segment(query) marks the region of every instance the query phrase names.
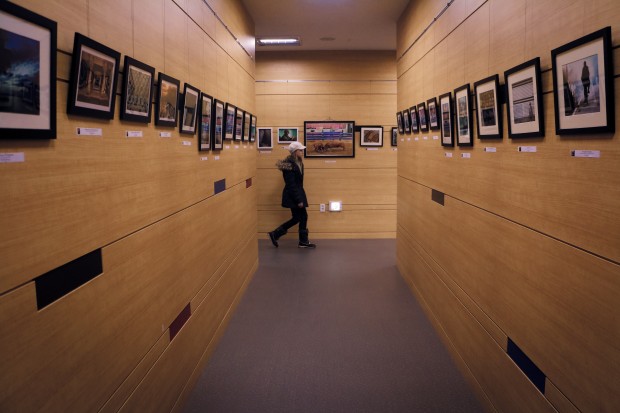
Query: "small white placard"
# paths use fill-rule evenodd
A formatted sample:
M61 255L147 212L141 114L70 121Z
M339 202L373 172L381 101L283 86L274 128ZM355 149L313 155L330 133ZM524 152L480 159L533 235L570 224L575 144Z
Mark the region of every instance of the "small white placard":
M419 137L415 137L415 141L419 141Z
M159 136L162 138L168 138L172 137L172 136L171 132L160 132Z
M395 148L392 148L393 151L397 151L399 149Z
M220 157L221 156L218 155L214 156L214 160L216 160L216 161L220 159Z
M493 152L493 153L497 152L497 148L495 147L485 147L484 150L486 152Z
M433 140L439 140L439 136L435 135L433 136Z
M186 140L182 141L182 145L185 146L191 146L192 144L192 142L190 141L184 141Z
M235 145L234 148L235 149L239 149L239 145Z
M405 139L403 138L401 138L401 142L404 142Z
M519 146L518 149L519 152L537 152L537 147L535 146Z
M453 156L454 155L450 152L446 152L445 155L446 158L452 158Z
M581 158L600 158L601 154L600 155L600 150L575 150L571 151L571 156Z
M25 160L25 156L23 152L20 152L16 153L0 153L0 163L17 163L24 162Z
M471 158L471 153L461 153L461 157L464 158Z
M126 131L126 137L131 138L142 138L143 136L143 131Z
M336 160L326 160L325 163L336 163Z
M424 136L423 139L424 140L428 140L428 136Z
M366 148L367 151L378 151L378 148Z
M225 149L230 149L230 145L225 145Z
M259 153L262 154L271 154L272 152L271 150L267 151L261 150L259 150Z
M76 134L82 136L102 136L102 129L100 128L86 128L78 127L76 130Z
M409 137L408 136L407 141L411 141L411 138Z

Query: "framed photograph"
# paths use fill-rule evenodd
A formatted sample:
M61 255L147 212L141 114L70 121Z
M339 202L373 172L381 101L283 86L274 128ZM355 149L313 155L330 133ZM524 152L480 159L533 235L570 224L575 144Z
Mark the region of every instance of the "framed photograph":
M124 72L121 99L121 103L120 118L123 120L150 124L152 112L151 108L153 84L155 72L154 68L136 60L126 55L124 61Z
M542 87L540 63L540 57L534 59L508 70L504 73L507 102L507 108L508 132L510 138L524 138L541 137L545 135L544 124L542 94Z
M406 109L402 111L403 117L404 128L404 132L407 134L411 134L410 115L409 109Z
M257 120L256 116L252 115L250 115L250 125L249 138L249 142L255 142L256 138L256 124Z
M196 88L186 83L184 85L183 101L182 112L183 113L180 128L180 133L193 135L196 131L198 107L200 91Z
M273 139L272 135L273 131L272 128L258 128L258 149L272 149L273 147Z
M362 126L360 129L360 146L365 147L383 147L383 126Z
M439 117L441 120L441 142L442 146L454 146L454 138L452 122L452 116L453 112L452 105L452 96L451 92L449 92L440 96L439 97Z
M472 146L473 144L472 118L471 105L471 94L470 85L466 84L454 90L455 111L455 115L457 143L460 146Z
M225 107L224 102L214 99L213 104L214 109L213 116L214 122L213 120L214 129L212 145L212 150L221 150L223 147L224 134L225 126Z
M392 147L396 147L398 143L398 132L396 127L392 127L391 130L391 145Z
M75 33L69 87L67 109L68 114L104 119L112 119L114 115L118 74L120 61L120 53L79 33Z
M418 133L420 129L419 128L418 115L416 106L412 106L410 109L411 125L411 132L414 133Z
M439 113L437 106L437 99L434 97L427 101L427 106L428 122L430 130L440 130Z
M0 4L0 37L4 40L1 54L2 68L0 75L0 139L56 139L56 83L57 23L21 7L3 0Z
M236 119L235 112L236 114L236 107L230 103L226 103L224 117L224 139L228 140L232 140L234 136L235 119Z
M243 129L243 133L242 140L248 142L250 141L250 135L251 119L251 115L248 111L244 111L243 116L244 116Z
M609 133L615 132L614 77L612 59L611 27L607 27L552 50L552 64L556 134Z
M291 142L299 140L298 139L298 128L278 128L278 144L287 144Z
M419 130L422 131L428 131L429 129L427 113L426 109L425 102L421 102L423 103L418 104L417 108L419 125Z
M474 93L476 97L478 135L479 139L502 139L502 126L501 105L498 100L499 82L499 78L497 74L481 80L474 84Z
M199 151L207 151L211 149L211 144L214 132L213 121L213 98L205 93L201 93L200 104L199 131L199 142L198 147Z
M234 128L233 139L237 141L241 141L243 139L244 117L244 111L239 108L235 108L235 123Z
M355 121L304 121L304 133L305 157L313 158L336 157L355 157L355 143L354 141Z
M404 126L403 113L399 111L399 112L396 113L397 125L398 130L400 134L404 134Z
M163 126L176 127L177 123L178 104L179 96L180 81L163 73L160 72L158 78L158 85L155 105L156 111L155 124L158 126Z

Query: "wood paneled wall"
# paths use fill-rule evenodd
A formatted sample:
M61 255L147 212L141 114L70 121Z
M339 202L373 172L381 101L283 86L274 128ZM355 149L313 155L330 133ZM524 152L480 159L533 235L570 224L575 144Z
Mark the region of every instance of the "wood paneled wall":
M254 24L239 0L55 0L47 1L21 0L16 3L58 22L58 139L46 141L0 140L0 152L24 152L25 163L0 164L0 360L0 411L93 412L131 411L166 412L178 410L201 370L257 266L257 217L256 156L254 144L225 142L225 148L218 152L197 152L197 136L181 135L176 129L119 121L118 97L114 120L106 121L66 115L66 100L74 32L79 32L118 51L142 61L221 100L255 113L254 45ZM38 311L35 278L99 248L104 272ZM76 127L102 128L102 137L76 136ZM176 336L170 328L188 309L191 314ZM143 138L125 138L127 130L143 131ZM216 190L215 182L225 180L225 190ZM171 132L172 138L160 138L160 131Z
M606 26L612 26L616 77L619 73L620 3L612 1L580 1L560 2L549 0L455 0L425 33L421 33L446 6L446 1L411 1L398 24L398 110L405 109L418 103L497 73L503 83L503 71L538 56L542 61L546 137L538 139L508 139L504 106L504 139L488 141L475 140L473 148L442 148L438 141L429 138L434 132L399 136L398 175L397 259L400 271L422 303L452 354L490 411L509 412L616 412L620 407L620 300L620 218L620 147L618 134L561 136L555 134L550 50ZM546 377L544 391L539 391L507 353L508 339L515 343ZM569 156L573 149L600 149L600 159L580 159ZM616 119L618 123L620 80L615 77ZM520 153L516 148L521 145L537 146L537 153ZM444 205L432 200L433 189L444 194ZM494 147L498 152L484 152L485 147Z
M329 120L355 120L356 126L381 125L384 131L384 146L373 151L359 146L359 133L355 134L356 147L355 158L304 159L306 170L304 184L309 201L309 228L311 238L393 238L396 234L396 169L397 153L390 145L391 127L395 126L394 113L396 109L396 66L394 52L340 52L258 52L256 64L256 101L259 127L272 127L275 136L279 127L294 127L299 129L298 140L303 143L304 121ZM272 150L258 152L258 220L259 236L263 237L281 223L290 218L290 210L280 207L283 184L282 174L275 166L276 161L287 156L286 145L278 145L276 139ZM339 213L320 212L320 204L327 204L331 200L343 201L343 211Z

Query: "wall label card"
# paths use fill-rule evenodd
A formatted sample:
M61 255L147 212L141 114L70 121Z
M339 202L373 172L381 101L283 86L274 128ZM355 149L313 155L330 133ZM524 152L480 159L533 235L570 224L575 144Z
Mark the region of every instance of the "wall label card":
M450 152L446 152L445 155L446 158L452 158L453 156L454 155Z
M424 140L428 140L428 136L424 136L423 139Z
M435 135L433 136L433 140L439 140L439 136Z
M225 149L230 149L230 145L225 145Z
M484 150L486 152L497 152L497 148L495 147L485 147Z
M397 151L399 149L397 148L392 148L393 151Z
M260 150L259 152L261 155L266 154L270 154L273 152L271 151L266 151Z
M415 137L415 141L419 141L419 137Z
M84 128L78 127L76 130L76 134L82 136L102 136L102 129L100 128Z
M537 152L537 147L535 146L519 146L518 149L519 152Z
M571 152L571 156L581 158L599 158L601 157L600 150L572 150Z
M366 148L367 151L378 151L378 148Z
M462 153L461 156L463 158L469 158L467 159L471 158L471 153Z
M172 137L172 136L171 132L160 132L159 136L162 138L168 138Z
M336 163L336 160L326 160L325 163Z
M16 153L0 153L0 163L17 163L24 162L25 160L25 156L23 152L20 152Z
M192 144L192 142L190 141L184 141L186 140L182 141L182 145L185 146L191 146Z
M411 138L409 137L408 136L407 141L411 141Z
M143 136L143 131L126 131L126 137L131 138L142 138Z
M235 145L234 148L235 149L239 149L239 145Z
M220 159L220 157L221 156L217 155L214 157L214 161L215 159L216 161Z

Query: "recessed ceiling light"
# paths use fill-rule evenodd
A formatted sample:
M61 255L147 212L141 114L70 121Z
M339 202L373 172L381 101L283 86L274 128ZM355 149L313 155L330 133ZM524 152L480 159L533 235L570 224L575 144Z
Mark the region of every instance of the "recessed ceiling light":
M257 45L262 46L297 46L301 44L299 37L291 36L286 37L269 37L257 38L256 41Z

